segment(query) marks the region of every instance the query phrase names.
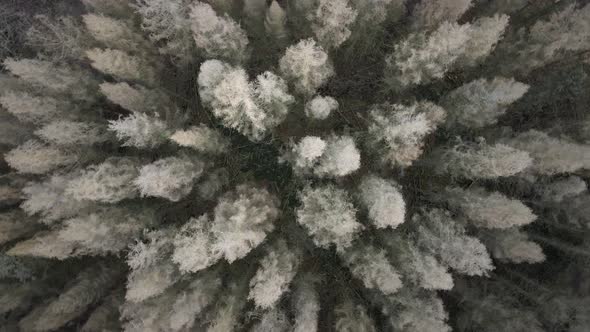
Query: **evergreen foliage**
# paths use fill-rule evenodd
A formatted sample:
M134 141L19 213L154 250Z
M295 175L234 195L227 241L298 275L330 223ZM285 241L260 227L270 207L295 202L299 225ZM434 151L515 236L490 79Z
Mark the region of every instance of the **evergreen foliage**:
M590 113L590 4L584 0L494 0L59 0L29 8L31 0L0 3L0 275L0 331L153 331L264 332L367 331L422 332L469 331L590 331L590 292L588 260L590 256Z

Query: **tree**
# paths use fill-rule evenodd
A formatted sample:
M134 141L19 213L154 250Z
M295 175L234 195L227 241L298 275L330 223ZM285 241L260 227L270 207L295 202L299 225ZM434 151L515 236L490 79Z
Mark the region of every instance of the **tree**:
M353 139L349 136L329 136L326 141L326 147L323 153L318 159L318 163L313 170L314 174L320 177L337 177L349 175L355 171L360 167L360 152L357 148Z
M114 49L103 49L95 48L90 50L86 51L86 55L91 62L92 67L106 74L111 75L119 79L142 82L148 85L152 85L156 79L155 70L151 65L139 57L130 55L122 51Z
M331 185L317 187L306 187L300 192L299 197L301 204L296 210L297 222L306 228L308 232L312 237L315 244L320 247L327 248L332 244L335 244L338 250L342 250L350 246L355 236L363 227L356 219L356 210L352 204L348 195L344 190L335 187Z
M292 304L295 315L295 321L293 329L294 332L316 332L318 329L318 319L320 307L319 298L316 288L317 278L307 272L294 281L294 299Z
M116 330L121 328L119 321L120 317L118 308L123 304L124 297L122 292L116 290L106 297L98 307L94 309L87 320L81 328L81 332L93 332L101 330Z
M91 92L95 86L96 82L88 73L79 69L71 68L65 65L57 66L48 61L32 59L24 59L16 60L11 58L4 60L4 65L8 71L22 80L40 89L46 89L52 93L61 94L66 94L77 100L85 101L90 100L94 97Z
M322 156L326 148L327 143L322 139L318 137L310 136L305 137L296 145L293 148L295 154L294 167L299 168L311 168L315 161Z
M385 234L381 237L382 243L393 265L397 267L403 277L405 287L402 288L402 293L405 289L414 288L417 290L421 288L428 291L437 290L451 290L454 285L453 277L449 271L448 267L441 264L435 256L417 245L414 237L403 236L403 234L396 233L394 234Z
M170 1L158 0L139 0L134 8L142 18L141 28L148 33L149 37L152 41L163 43L159 48L160 53L169 54L173 57L177 58L182 62L190 61L195 45L192 36L191 26L189 18L189 10L188 1L184 0L174 0Z
M324 178L335 178L349 175L359 169L361 160L360 152L351 136L338 136L332 135L324 140L319 137L309 136L305 137L297 144L290 144L289 148L279 160L283 162L289 162L297 175L309 176L313 175Z
M248 298L253 300L257 307L268 310L275 306L277 302L286 291L297 272L300 258L297 252L290 251L287 245L284 241L278 241L269 248L267 253L260 262L260 266L255 275L250 282L250 291Z
M207 330L209 332L223 332L227 331L231 332L236 330L236 326L238 322L240 312L246 304L246 300L245 293L247 293L248 285L243 279L237 282L229 285L229 292L225 294L219 299L214 311L209 319L210 323Z
M354 246L345 251L341 254L353 275L362 281L366 288L371 289L375 289L387 295L395 294L403 285L400 276L396 270L391 264L385 254L385 252L374 247L366 246Z
M45 125L36 131L35 134L49 144L68 147L75 146L90 146L96 144L105 142L108 138L103 127L95 123L78 121L60 120L56 120Z
M389 318L390 323L395 329L414 332L424 331L427 332L438 332L440 331L447 332L451 331L450 327L447 325L448 315L445 311L441 300L434 292L424 294L407 291L392 299L397 313L397 319Z
M420 32L410 34L408 38L394 46L394 52L386 57L385 83L393 90L399 91L418 84L428 83L434 80L443 78L448 71L461 66L473 66L487 56L491 52L502 35L508 23L508 17L504 15L481 19L472 24L459 25L455 23L445 22L431 33ZM432 2L422 2L428 4Z
M445 22L455 23L470 7L472 0L462 0L458 1L448 0L432 0L434 1L421 0L415 7L412 12L412 24L414 30L423 29L429 30L437 28L441 24Z
M60 16L53 18L47 15L40 14L35 16L35 20L26 32L26 43L39 52L40 58L48 59L55 62L71 59L79 59L83 57L83 51L89 44L89 36L76 19L72 16Z
M164 110L171 108L171 103L167 95L158 90L149 89L139 85L134 85L132 86L125 82L119 83L111 83L106 82L99 84L100 92L111 102L120 106L129 111L137 113L147 113L160 114Z
M213 171L207 173L204 178L197 186L197 192L202 199L207 200L213 200L229 184L229 176L228 172L226 168L220 168Z
M166 198L171 201L178 201L189 194L192 190L194 181L201 176L204 171L205 165L202 161L195 157L183 156L178 157L171 157L160 159L151 164L145 165L139 171L139 176L133 181L142 196L150 196Z
M244 9L243 7L244 15L250 18L254 18L263 19L264 16L267 9L267 5L266 1L256 0L246 0L244 3Z
M337 109L339 104L334 98L327 96L324 97L320 96L316 96L305 104L305 113L307 117L318 120L324 120L328 118L331 112Z
M515 175L525 170L532 164L532 160L528 152L513 148L507 145L499 143L492 145L485 144L484 140L478 143L472 144L460 143L451 148L442 149L433 154L433 161L437 160L437 165L436 172L440 174L446 173L454 177L461 177L471 179L479 178L488 179Z
M63 260L71 257L88 256L103 256L109 254L117 254L123 250L131 243L133 238L137 237L144 228L155 224L153 213L148 210L138 212L128 209L111 207L96 211L87 215L82 215L63 221L62 227L43 233L39 233L33 238L18 243L7 252L16 256L32 256L58 259Z
M20 173L43 174L64 166L70 165L76 162L78 158L76 155L54 146L46 145L36 140L29 140L6 154L5 157L6 162Z
M157 296L138 303L133 303L125 302L121 309L122 317L126 322L124 326L125 331L183 331L193 328L197 323L197 317L205 311L209 306L213 304L221 288L221 281L218 269L191 277L186 280L180 282Z
M426 136L434 131L440 123L444 121L446 114L444 110L435 104L428 102L422 102L407 106L400 104L383 104L373 106L370 111L370 122L368 130L370 137L369 145L376 151L388 151L382 156L382 160L392 166L408 167L422 154L423 144L423 140Z
M167 126L163 121L156 117L151 117L141 113L134 113L129 116L121 119L109 121L108 129L114 132L119 140L124 140L123 146L131 146L139 148L152 148L162 144L165 142L169 133Z
M213 110L214 115L220 119L228 127L233 128L255 141L261 140L267 132L280 124L285 119L294 98L288 93L286 84L283 79L268 71L258 75L255 82L248 82L247 74L243 69L226 64L216 60L209 60L202 64L198 79L201 99Z
M173 229L166 229L147 232L145 235L145 241L138 241L131 246L127 259L127 263L131 271L128 275L127 280L127 291L125 296L126 300L134 303L138 303L149 299L161 294L165 291L180 279L177 267L172 262L169 258L172 250L172 239Z
M210 221L208 215L204 215L198 218L192 218L186 222L175 236L173 240L174 248L172 259L179 267L181 273L196 272L202 270L216 263L221 257L223 253L213 251L213 240L210 229Z
M325 152L327 144L322 138L314 136L306 136L300 140L300 142L295 144L291 144L288 149L279 161L286 161L290 163L295 173L299 175L310 175L314 167L317 166L319 159Z
M442 78L460 56L469 37L469 25L459 25L455 23L451 23L445 22L436 30L429 35L425 33L418 33L412 34L406 39L394 46L394 52L386 58L385 82L391 89L398 90L402 90L411 86L423 83L427 83L432 80Z
M73 106L62 102L54 98L45 96L36 96L26 92L7 91L0 96L0 104L10 113L16 117L19 121L27 123L40 124L48 123L57 116L68 116L67 112L70 107L74 108Z
M429 211L424 211L413 216L412 222L419 224L418 229L418 245L439 258L443 264L463 274L480 276L485 275L494 268L488 253L485 247L477 238L469 236L465 233L465 229L458 223L453 220L448 212L438 209L433 209Z
M540 201L547 202L559 203L563 201L567 198L571 198L587 191L587 186L583 179L577 176L572 175L565 178L559 179L549 182L536 184L535 192L540 196Z
M217 58L237 63L244 61L247 57L247 53L248 39L245 32L241 29L239 25L228 16L217 16L212 7L208 4L198 1L192 5L189 13L193 35L197 49L201 50L207 58Z
M245 256L264 241L267 234L274 229L273 221L278 217L277 201L267 190L260 188L250 188L245 184L237 187L234 191L228 192L221 197L214 211L213 220L209 221L209 217L204 215L197 219L193 218L188 221L173 239L174 249L172 260L177 263L182 272L196 272L212 265L223 257L230 263Z
M266 33L272 36L276 40L280 42L284 41L287 37L287 30L286 26L287 16L285 10L276 2L278 1L273 0L271 4L266 11L264 22L264 26Z
M351 0L358 13L356 22L366 26L381 25L389 18L393 21L397 21L405 14L406 10L405 0Z
M285 332L291 329L289 321L283 310L274 308L265 312L260 320L252 329L253 331L262 332Z
M457 64L466 67L472 67L478 64L490 54L495 48L498 42L502 39L509 22L509 17L506 15L495 15L490 17L484 17L479 19L474 22L469 33L469 38L462 53L457 61Z
M284 55L279 62L280 70L283 76L292 83L297 92L306 96L310 96L332 76L334 75L334 71L333 66L329 59L327 54L322 47L317 45L313 39L305 39L287 48Z
M428 290L435 290L439 289L444 290L450 290L454 287L453 279L447 268L440 264L433 255L426 253L418 248L414 243L410 242L409 241L407 251L403 253L401 259L404 262L397 265L405 269L405 275L413 284L418 285L422 288Z
M277 198L267 190L259 187L252 187L246 183L238 186L232 191L226 193L219 199L214 211L211 229L214 238L213 251L221 253L229 263L243 257L251 250L263 242L267 234L274 229L274 223L280 214Z
M172 312L169 319L167 319L169 326L172 331L181 331L194 326L196 317L210 305L212 304L216 296L221 289L221 279L217 271L213 270L192 280L186 288L182 290L173 305Z
M88 32L91 36L107 48L118 49L128 52L134 52L147 49L148 45L145 39L126 22L122 20L99 14L90 13L82 16L83 21Z
M590 209L590 205L587 204L590 202L590 194L586 192L571 198L572 199L565 200L561 203L559 209L556 210L557 214L565 214L565 219L566 225L570 225L576 228L580 228L584 229L590 227L590 220L588 212Z
M504 69L511 72L516 71L525 74L552 61L562 58L564 53L587 50L590 46L590 28L588 24L590 16L590 5L578 8L577 4L572 3L561 10L553 13L545 20L540 19L533 26L526 28L521 28L517 33L514 39L510 39L510 44L503 44L504 57L510 57L514 60L503 64Z
M496 124L498 119L505 113L508 106L523 96L530 87L523 83L517 82L513 79L509 79L501 77L496 77L490 80L479 79L463 85L444 96L440 103L448 112L448 124L458 124L466 127L477 128Z
M190 127L186 130L178 130L171 135L170 139L180 146L189 147L197 151L215 154L221 154L227 151L229 143L225 137L221 135L218 131L201 124L202 125Z
M367 209L369 213L369 217L377 228L385 228L390 227L394 229L404 222L406 209L402 194L400 192L400 186L394 182L372 175L370 175L363 178L358 188L360 200Z
M272 128L284 121L289 107L294 101L293 96L288 93L287 86L283 79L276 75L268 71L258 76L252 86L253 94L260 106L265 112L266 121L265 126Z
M337 331L348 332L358 331L359 332L376 332L373 320L367 315L366 310L363 306L354 303L348 299L340 303L334 308L336 318L334 326Z
M500 230L496 230L484 233L482 239L488 248L491 254L494 258L504 262L518 263L538 263L545 260L545 256L541 247L533 241L528 240L527 235L517 229L511 228L512 229Z
M92 205L86 201L78 201L65 194L67 188L70 181L77 177L77 173L64 175L55 174L41 182L29 182L22 190L25 200L20 206L28 216L39 215L42 222L48 224L52 224L61 219L76 216Z
M356 20L357 12L349 6L348 0L318 0L318 5L315 11L312 22L312 29L319 43L327 49L336 48L348 39L351 33L349 26Z
M77 200L85 200L102 202L107 203L115 203L125 199L134 198L138 196L138 191L133 182L139 175L139 169L140 163L138 159L119 157L114 157L106 160L102 163L97 165L91 165L77 177L68 182L65 194Z
M577 171L577 170L590 168L590 146L576 143L567 138L560 139L550 136L543 132L535 130L529 130L507 141L508 145L520 150L528 152L534 161L529 168L534 173L550 175Z
M531 209L518 200L511 199L498 192L489 192L480 187L473 186L467 189L456 187L447 188L440 197L449 204L451 208L463 214L471 222L478 227L497 229L503 229L523 226L532 223L536 218Z
M101 265L96 266L92 266L81 272L68 288L58 297L52 301L39 307L20 321L19 325L21 329L29 331L50 331L61 327L71 320L83 314L88 308L99 300L109 288L115 285L121 275L121 269L115 269Z

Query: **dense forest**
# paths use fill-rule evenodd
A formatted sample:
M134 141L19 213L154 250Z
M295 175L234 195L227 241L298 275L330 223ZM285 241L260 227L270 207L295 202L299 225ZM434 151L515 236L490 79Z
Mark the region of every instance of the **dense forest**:
M344 331L442 332L447 331L584 332L590 327L590 3L581 0L4 0L0 1L0 331L134 331L287 332Z

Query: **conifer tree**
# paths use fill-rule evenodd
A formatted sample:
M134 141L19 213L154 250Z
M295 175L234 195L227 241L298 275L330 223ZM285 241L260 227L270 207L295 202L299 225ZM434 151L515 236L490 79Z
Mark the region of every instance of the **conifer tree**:
M492 80L488 80L480 79L466 84L450 92L442 99L441 104L448 112L448 123L462 125L468 127L477 128L497 123L498 118L506 112L506 108L525 94L528 89L527 85L513 80L500 77L497 77Z
M514 227L518 227L529 224L534 221L536 217L529 208L517 200L513 200L497 192L486 192L483 188L473 187L466 190L457 187L453 188L448 188L443 193L444 199L448 202L452 209L456 209L466 216L469 220L479 227L504 229Z
M388 153L384 155L383 160L393 166L399 166L403 167L410 166L414 160L418 159L422 153L423 140L425 136L434 131L439 123L444 121L446 114L444 110L438 106L429 102L424 102L406 106L399 104L390 104L376 105L371 109L370 114L371 123L368 129L369 134L372 136L373 149L384 148Z
M250 289L249 298L253 300L258 307L266 309L273 307L287 289L291 281L297 272L297 268L299 263L299 258L297 252L291 252L284 241L280 241L269 248L269 252L260 262L261 265L256 274L250 282Z

